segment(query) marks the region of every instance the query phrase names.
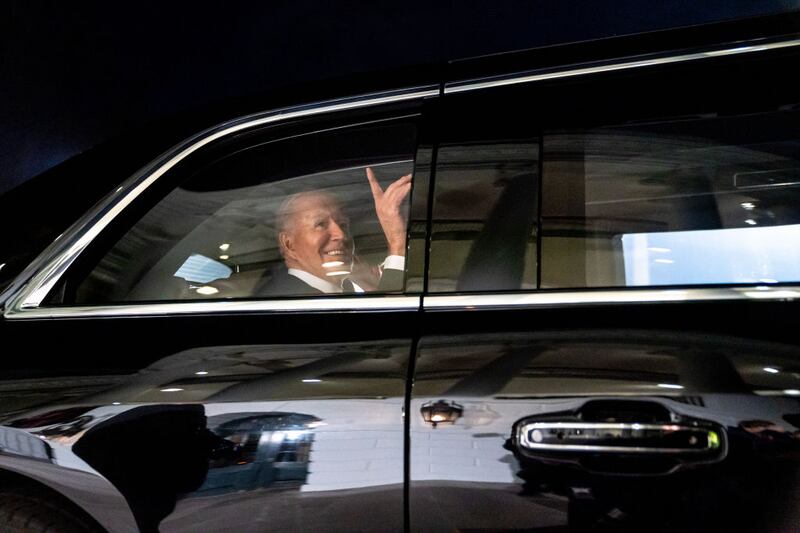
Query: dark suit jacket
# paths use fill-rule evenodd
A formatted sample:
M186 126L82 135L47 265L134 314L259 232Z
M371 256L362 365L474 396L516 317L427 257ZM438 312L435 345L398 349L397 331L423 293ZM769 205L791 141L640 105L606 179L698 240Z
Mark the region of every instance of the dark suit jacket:
M290 275L285 267L281 267L273 272L273 275L269 278L264 277L255 287L253 296L310 296L324 294L323 292L307 284L297 277ZM377 292L398 292L403 289L404 271L395 269L384 269Z

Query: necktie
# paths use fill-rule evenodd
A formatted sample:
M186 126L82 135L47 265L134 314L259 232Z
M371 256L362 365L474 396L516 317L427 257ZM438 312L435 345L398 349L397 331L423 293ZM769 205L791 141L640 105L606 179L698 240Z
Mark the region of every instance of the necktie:
M354 285L352 281L348 279L345 279L342 284L343 293L355 293L355 290Z

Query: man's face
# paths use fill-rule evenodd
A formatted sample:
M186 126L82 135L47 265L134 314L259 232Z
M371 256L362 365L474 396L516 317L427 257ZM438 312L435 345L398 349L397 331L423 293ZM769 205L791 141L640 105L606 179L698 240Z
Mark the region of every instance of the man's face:
M349 234L349 222L342 212L338 202L331 196L320 193L308 193L295 198L289 206L288 221L287 227L279 234L286 264L290 268L298 268L323 279L333 281L351 270L353 245Z

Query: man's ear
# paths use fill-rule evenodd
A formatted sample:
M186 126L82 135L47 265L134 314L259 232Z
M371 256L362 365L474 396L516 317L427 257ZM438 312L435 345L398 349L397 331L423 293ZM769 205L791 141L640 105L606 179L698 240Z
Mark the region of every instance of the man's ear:
M286 232L280 232L278 236L278 240L281 254L286 258L290 259L294 258L293 240L291 235Z

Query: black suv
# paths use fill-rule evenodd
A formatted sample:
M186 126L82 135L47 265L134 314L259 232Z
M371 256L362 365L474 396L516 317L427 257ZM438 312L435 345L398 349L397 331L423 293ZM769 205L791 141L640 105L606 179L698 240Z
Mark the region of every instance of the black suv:
M800 521L797 498L800 446L800 360L795 317L800 283L800 100L794 75L800 52L800 34L774 23L727 25L614 39L453 63L443 83L302 106L239 118L190 138L134 175L71 227L7 286L1 297L3 353L0 381L0 528L131 531L275 530L675 531L796 529Z

